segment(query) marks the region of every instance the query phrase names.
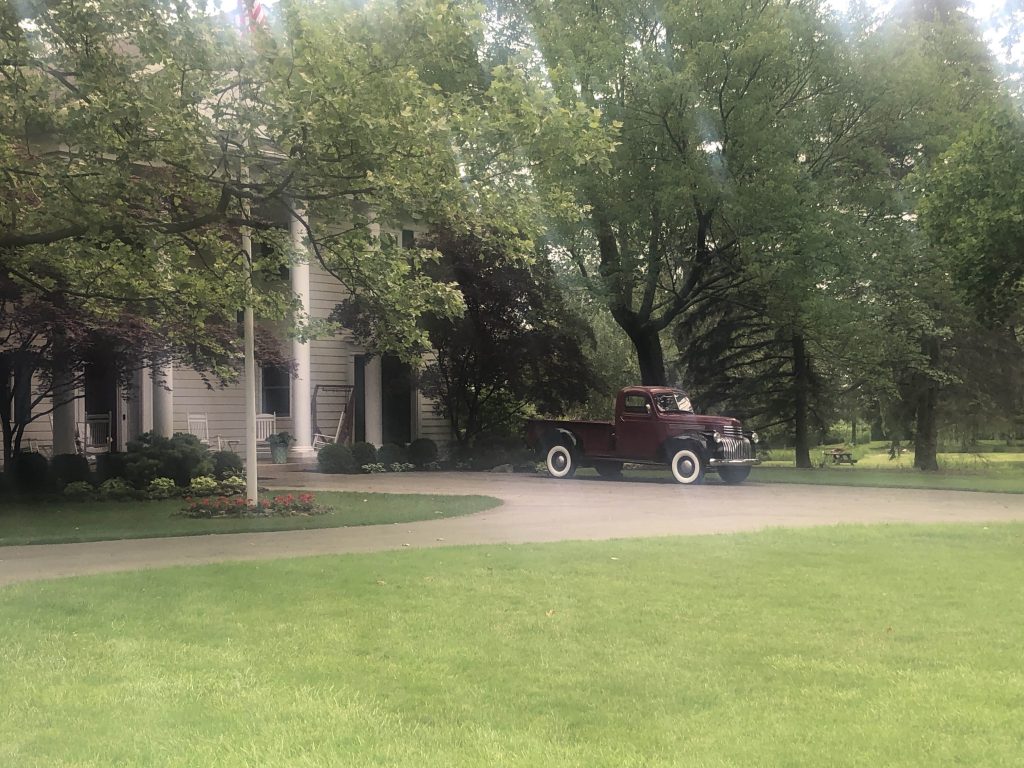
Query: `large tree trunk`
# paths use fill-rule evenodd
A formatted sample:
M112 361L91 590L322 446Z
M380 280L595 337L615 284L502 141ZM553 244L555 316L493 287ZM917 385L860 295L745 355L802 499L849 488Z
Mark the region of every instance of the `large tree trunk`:
M939 392L939 384L931 378L925 378L917 400L916 417L914 466L923 471L938 471L937 455L938 441L938 427L937 408ZM924 350L928 355L930 364L935 368L939 362L939 343L937 339L931 338L924 342Z
M637 352L642 384L648 386L667 386L667 378L661 341L658 331L649 327L643 327L634 332L627 332Z
M792 337L795 418L795 458L796 466L800 468L808 468L812 466L809 453L809 417L810 379L809 364L806 353L806 347L804 337L799 333L794 333Z

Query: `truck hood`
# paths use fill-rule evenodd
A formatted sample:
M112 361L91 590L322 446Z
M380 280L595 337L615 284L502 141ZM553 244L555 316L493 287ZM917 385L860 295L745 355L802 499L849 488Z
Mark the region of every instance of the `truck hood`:
M729 417L702 415L683 413L662 413L662 417L667 423L678 426L682 429L698 429L702 431L723 431L724 426L731 430L742 430L742 423L737 419Z

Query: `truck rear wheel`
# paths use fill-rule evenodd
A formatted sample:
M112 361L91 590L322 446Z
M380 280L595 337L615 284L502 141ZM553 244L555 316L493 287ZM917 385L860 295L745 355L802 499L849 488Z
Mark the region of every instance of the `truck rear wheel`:
M705 462L700 452L691 446L681 448L675 452L670 461L670 467L675 478L680 484L698 484L703 481L705 472Z
M622 473L623 463L615 461L595 461L594 466L599 475L603 478L610 479L617 479L622 477Z
M578 463L570 447L560 443L550 447L546 457L546 466L547 470L551 476L559 479L570 478L574 475L578 465Z
M738 484L746 480L750 473L750 467L744 466L738 467L721 467L718 471L721 478L726 484Z

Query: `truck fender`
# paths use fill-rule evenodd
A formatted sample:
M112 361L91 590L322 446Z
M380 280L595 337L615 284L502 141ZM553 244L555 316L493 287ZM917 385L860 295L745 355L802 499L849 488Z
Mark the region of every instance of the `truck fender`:
M685 447L689 447L698 451L700 455L706 459L711 453L703 436L697 433L677 435L666 440L663 444L661 450L661 458L667 465L676 452Z
M546 454L551 447L557 444L563 444L570 448L574 453L578 452L579 446L579 442L576 437L571 431L561 428L554 428L546 431L543 436L541 442L542 451Z

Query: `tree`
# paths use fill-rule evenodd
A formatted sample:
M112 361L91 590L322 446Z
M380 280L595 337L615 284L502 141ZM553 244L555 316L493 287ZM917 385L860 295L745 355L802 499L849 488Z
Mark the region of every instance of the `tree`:
M744 261L755 255L758 242L793 225L794 187L799 184L801 144L815 134L806 108L814 96L831 88L828 64L835 42L816 4L763 3L753 6L739 1L710 5L681 1L654 5L524 2L517 5L531 22L556 94L564 104L584 104L599 109L606 124L619 130L610 173L575 176L579 199L586 213L581 230L591 241L573 250L579 266L636 348L644 383L666 383L666 371L661 335L684 311L722 300L731 284L741 279Z
M591 386L600 386L600 375L589 364L583 348L593 339L581 316L568 309L550 266L542 257L528 264L510 254L502 238L485 233L460 233L440 228L421 245L439 252L440 258L423 268L433 279L457 284L466 308L461 317L429 316L424 324L431 346L420 379L422 392L435 399L439 413L450 420L453 437L462 445L470 444L482 434L517 435L523 419L533 413L560 414L585 402ZM347 301L337 312L347 326L354 328L360 339L374 348L381 329L374 313L365 313L358 298Z
M557 183L544 200L516 173L518 147L544 146L585 163L608 144L585 110L562 110L509 66L487 74L475 59L482 33L476 7L467 3L279 3L277 20L241 41L230 18L210 15L177 0L105 0L85 4L62 0L31 0L0 6L0 169L7 182L0 197L0 267L18 289L19 301L66 300L99 328L128 314L164 339L163 359L177 358L226 378L233 376L232 353L199 360L192 352L219 345L218 352L234 353L236 345L214 330L230 324L237 308L250 303L265 320L290 317L296 303L288 290L260 281L294 256L278 226L293 220L306 232L313 260L392 321L383 346L407 354L426 340L418 321L426 314L455 315L461 310L459 291L425 277L379 229L408 219L449 220L465 228L482 221L527 252L539 210L558 203ZM242 226L282 247L261 249L253 264L239 245ZM300 320L297 333L321 332ZM57 355L59 343L42 347Z

